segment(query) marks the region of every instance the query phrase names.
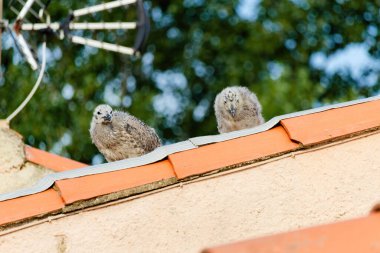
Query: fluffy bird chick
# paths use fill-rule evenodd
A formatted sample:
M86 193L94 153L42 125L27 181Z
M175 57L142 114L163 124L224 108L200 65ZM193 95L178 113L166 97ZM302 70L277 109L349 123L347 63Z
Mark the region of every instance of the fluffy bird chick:
M219 133L225 133L229 132L253 127L264 123L264 120L261 114L261 105L256 95L247 88L238 86L234 86L232 87L228 87L223 90L216 96L215 100L214 107L217 123Z
M109 105L99 105L94 110L90 128L90 134L93 142L101 153L102 153L108 162L140 156L152 151L161 145L161 142L154 129L148 126L143 122L135 117L125 112L119 111L113 111Z

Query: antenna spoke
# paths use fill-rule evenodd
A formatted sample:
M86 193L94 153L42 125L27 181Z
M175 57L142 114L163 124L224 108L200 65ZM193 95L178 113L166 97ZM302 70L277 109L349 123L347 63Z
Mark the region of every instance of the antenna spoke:
M24 55L26 58L26 59L31 66L33 70L36 70L38 67L38 65L31 52L26 41L20 32L18 35L16 32L16 39L21 51Z
M80 30L87 29L99 30L110 29L108 30L117 29L135 29L137 25L136 22L103 22L101 23L71 23L69 26L70 29Z
M19 14L19 11L15 8L12 6L10 6L10 10L17 15ZM28 22L29 23L31 22L27 19L25 17L23 20Z
M86 15L92 13L98 12L115 8L126 5L132 4L136 2L136 0L116 0L118 1L114 1L97 5L96 5L89 7L76 10L73 13L74 17L76 17Z
M45 5L41 2L39 0L35 0L36 2L40 7L40 8L44 9L42 8L45 8Z
M132 48L122 46L118 45L99 41L85 38L77 36L72 36L71 39L73 43L85 45L103 49L110 51L116 52L129 55L133 55L135 52L136 51Z
M24 18L24 17L31 7L35 0L28 0L20 12L17 17L17 20L20 20Z
M104 30L125 29L135 29L137 26L136 22L103 22L101 23L70 23L69 25L69 29L72 30L84 30L88 29L95 30ZM61 29L60 24L61 23L53 23L49 24L43 23L29 23L25 24L21 24L21 30L41 30L49 28L53 30L54 31Z
M29 11L35 18L39 19L39 17L37 13L36 13L31 7ZM17 0L20 4L25 5L25 2L21 0Z
M10 6L10 10L17 15L19 14L18 10L12 6Z

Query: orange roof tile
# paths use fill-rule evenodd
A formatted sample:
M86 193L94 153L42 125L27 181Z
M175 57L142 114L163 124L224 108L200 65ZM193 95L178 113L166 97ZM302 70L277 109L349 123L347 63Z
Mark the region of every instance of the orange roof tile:
M89 199L129 189L164 180L172 179L176 180L217 170L230 166L237 166L247 162L300 148L300 145L291 140L297 141L305 145L320 142L329 139L380 126L380 117L377 112L380 108L380 100L374 101L320 112L283 120L280 125L266 131L222 142L211 144L169 155L168 159L151 164L112 172L56 181L56 189L60 191L61 197L52 188L41 193L6 201L0 202L0 225L28 218L63 208L64 204L68 205L77 201ZM25 151L27 159L32 162L57 171L69 170L86 166L85 164L52 154L26 145ZM156 188L164 184L157 184Z
M175 172L179 179L185 178L189 176L208 172L228 166L250 161L263 157L291 150L297 149L299 145L291 141L288 136L283 127L279 126L267 131L223 142L203 146L195 149L169 155L169 159L173 164Z
M272 253L278 252L307 253L318 253L322 252L327 253L336 253L340 252L351 253L371 253L380 252L380 212L364 218L337 223L320 226L282 234L235 243L204 250L203 253L255 253L259 252Z
M287 131L291 139L299 142L305 145L317 143L330 139L350 134L372 128L380 126L380 100L373 101L355 105L333 109L318 113L310 114L298 117L281 120L281 124Z
M29 146L25 146L25 151L26 159L31 162L35 163L55 171L62 171L74 169L83 167L87 166L86 164L82 163L60 156Z
M63 200L55 190L50 189L43 192L15 199L0 202L0 225L18 221L35 216L42 215L62 209L64 206Z
M131 188L166 179L174 178L175 176L172 166L168 160L164 160L156 163L138 167L122 170L106 173L70 179L60 180L56 182L56 185L60 191L63 199L67 205L76 201L87 199Z

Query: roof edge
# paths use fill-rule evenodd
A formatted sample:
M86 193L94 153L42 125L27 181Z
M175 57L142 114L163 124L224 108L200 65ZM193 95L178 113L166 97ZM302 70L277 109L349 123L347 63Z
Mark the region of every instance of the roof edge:
M142 156L103 164L89 166L81 168L50 174L44 177L31 187L18 190L10 193L0 194L0 202L20 197L38 193L44 191L52 186L56 181L60 180L80 177L128 169L135 167L151 164L166 158L170 155L184 151L198 148L200 146L234 139L262 132L266 131L279 124L281 120L317 113L333 109L341 108L377 100L380 100L380 95L367 98L361 99L335 104L307 110L278 116L259 126L253 128L241 130L223 134L197 137L191 138L189 140L180 142L173 144L162 146L147 154Z

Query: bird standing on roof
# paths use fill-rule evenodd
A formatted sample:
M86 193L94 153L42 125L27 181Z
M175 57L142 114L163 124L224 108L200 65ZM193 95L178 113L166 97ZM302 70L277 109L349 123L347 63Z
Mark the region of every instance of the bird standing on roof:
M225 133L233 131L242 129L251 128L264 123L264 120L261 114L261 105L256 95L247 88L239 86L232 86L224 89L216 96L215 100L214 107L217 123L219 133Z
M96 107L94 111L89 132L93 142L108 162L140 156L152 151L161 145L161 141L153 128L150 127L140 120L126 112L118 111L113 111L109 105L104 104Z

